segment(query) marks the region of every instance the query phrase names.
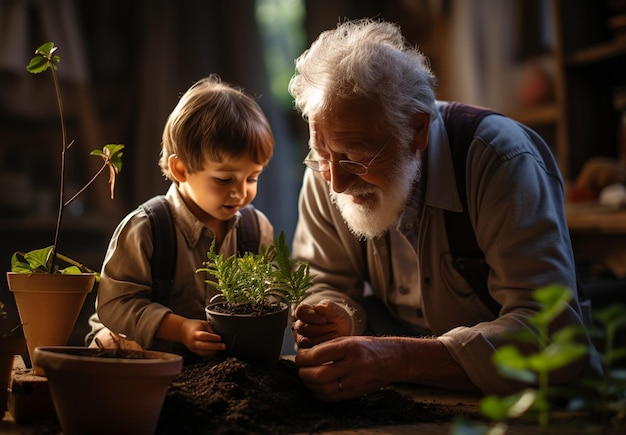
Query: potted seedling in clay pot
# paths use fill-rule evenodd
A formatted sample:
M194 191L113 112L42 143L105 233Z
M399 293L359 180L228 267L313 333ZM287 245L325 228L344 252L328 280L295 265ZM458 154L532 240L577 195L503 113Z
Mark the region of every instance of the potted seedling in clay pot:
M97 273L58 252L59 236L65 209L80 195L104 172L108 171L111 199L114 195L115 178L121 169L122 144L109 144L104 146L102 150L95 150L90 153L103 161L102 166L88 182L77 193L70 197L66 197L65 182L66 155L71 149L73 142L68 142L63 114L63 107L59 83L56 72L60 57L55 53L57 49L51 41L39 47L27 67L28 71L35 74L50 71L56 94L61 127L60 166L58 208L53 245L28 252L16 252L11 259L11 272L6 273L9 289L13 292L32 363L35 348L44 345L65 345L70 335L87 295L92 289L97 278ZM45 375L44 371L33 362L33 367L36 375Z
M122 145L109 144L91 154L103 159L102 168L74 195L66 199L64 173L66 155L72 144L67 142L59 84L55 73L59 60L53 43L47 43L38 48L27 68L32 74L50 70L54 83L61 122L62 140L58 215L53 246L24 253L15 253L12 258L12 272L7 273L9 287L14 294L35 373L46 376L56 412L64 434L101 434L117 433L154 434L170 380L182 370L182 356L173 354L153 351L139 351L127 349L105 349L65 346L87 295L92 289L98 274L57 251L63 212L100 174L108 169L111 198L114 192L115 178L121 169ZM61 269L60 262L68 263Z
M292 260L282 231L277 239L270 247L262 246L258 254L248 252L240 257L233 255L225 258L222 254L216 254L213 243L207 255L208 259L196 272L206 272L210 277L205 281L216 288L219 294L212 298L205 310L208 320L215 332L221 336L227 348L225 354L242 359L257 361L269 361L278 359L289 315L289 307L300 302L305 292L311 285L308 263Z

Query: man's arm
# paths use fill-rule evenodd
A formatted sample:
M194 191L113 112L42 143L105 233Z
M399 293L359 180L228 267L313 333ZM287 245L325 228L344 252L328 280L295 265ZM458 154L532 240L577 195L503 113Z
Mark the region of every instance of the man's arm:
M308 349L301 349L296 356L296 362L300 368L300 376L307 387L320 399L333 402L360 396L394 383L409 383L442 388L469 391L478 391L461 368L451 357L444 345L435 338L383 337L350 336L337 338Z

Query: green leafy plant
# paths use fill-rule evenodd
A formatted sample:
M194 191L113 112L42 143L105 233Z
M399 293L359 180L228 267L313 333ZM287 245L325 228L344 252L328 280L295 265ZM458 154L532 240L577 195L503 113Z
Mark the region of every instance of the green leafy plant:
M577 340L581 332L580 328L575 326L562 328L550 335L549 325L565 310L572 294L568 288L558 285L551 285L535 290L533 297L542 304L542 309L529 318L529 322L533 330L509 334L507 336L522 343L532 343L536 349L535 353L523 354L515 344L502 346L494 352L493 360L499 371L504 376L532 386L505 397L490 395L482 399L479 404L479 410L482 415L493 421L499 422L494 427L488 428L466 423L462 421L456 426L453 433L457 434L480 433L506 433L506 419L515 419L533 412L537 417L540 429L544 430L550 425L550 395L549 374L579 359L589 351L588 347Z
M28 252L17 252L13 254L11 261L11 268L12 272L27 273L39 272L44 273L56 273L75 274L85 272L96 273L78 262L57 252L64 209L70 204L92 184L101 173L108 169L110 190L110 197L114 198L115 177L122 169L122 157L124 145L118 144L107 144L100 150L91 151L91 155L103 158L103 165L87 183L79 191L67 199L65 192L65 177L66 155L75 142L68 142L61 95L61 90L56 72L60 58L56 53L57 48L53 42L47 42L38 48L26 68L30 73L37 74L50 70L54 86L60 119L62 140L60 158L60 174L58 210L53 245ZM61 270L57 264L57 258L71 265Z
M523 342L536 343L537 352L527 355L522 354L515 345L504 345L496 351L493 359L500 372L505 376L538 387L526 389L504 400L495 396L487 396L480 404L480 411L485 415L495 420L518 417L523 414L525 405L528 409L533 408L538 414L539 427L543 429L548 428L550 415L549 388L549 374L579 359L588 352L587 346L576 341L576 337L581 333L578 327L568 327L560 329L550 336L549 327L556 317L562 313L571 298L571 291L565 287L556 284L535 290L533 297L541 303L543 308L529 319L530 323L535 329L535 334L527 330L512 336Z
M512 335L522 342L537 343L537 352L524 356L515 345L502 346L494 354L494 361L501 373L510 378L536 385L505 397L487 396L480 401L479 410L481 414L496 423L492 427L458 419L453 426L452 435L485 434L493 435L507 433L506 420L535 415L542 431L549 430L550 416L555 410L553 404L560 403L559 410L577 412L586 411L589 416L600 417L599 423L604 427L622 427L626 418L626 369L615 362L626 362L626 347L615 346L618 331L626 327L626 306L613 304L600 311L594 311L595 326L586 328L590 335L604 342L604 350L600 355L603 365L605 377L584 379L569 386L550 387L548 383L549 374L573 362L588 352L597 351L579 342L580 327L565 327L548 338L548 326L565 308L572 294L568 289L560 286L550 286L537 290L533 296L543 304L543 309L531 318L531 324L535 326L539 338L532 340L533 334L525 333Z
M580 384L581 394L570 394L573 398L570 402L570 408L574 410L588 410L600 417L601 422L606 426L623 427L626 421L626 369L623 364L626 360L626 347L617 345L618 332L626 330L626 306L617 303L610 305L599 311L594 311L593 316L595 323L589 334L604 348L600 355L605 376L599 379L583 379Z
M305 292L311 285L311 278L307 262L299 262L291 258L283 230L279 236L269 247L263 245L258 254L247 252L241 257L234 255L228 257L215 253L215 242L212 243L210 249L207 253L208 260L195 272L206 272L210 277L205 281L213 286L220 292L220 296L232 311L240 311L244 309L257 312L270 311L282 300L296 305L303 297Z

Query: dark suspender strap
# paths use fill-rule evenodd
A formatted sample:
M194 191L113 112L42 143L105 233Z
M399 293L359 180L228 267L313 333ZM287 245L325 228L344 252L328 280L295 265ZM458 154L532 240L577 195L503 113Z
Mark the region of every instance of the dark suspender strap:
M502 307L490 296L487 283L489 268L477 243L475 233L470 220L467 203L466 178L467 153L477 127L481 120L486 116L497 113L485 108L457 103L448 103L444 108L444 119L451 149L457 188L463 207L462 213L445 210L445 222L449 245L453 259L453 264L457 271L461 274L481 300L497 318Z
M250 204L240 209L242 215L237 227L237 254L241 257L246 252L258 253L260 248L260 230L258 217L253 206Z
M141 205L149 217L151 225L153 245L153 252L151 260L152 286L152 301L168 306L169 302L169 298L173 284L177 254L176 233L173 218L164 195L160 195L150 199Z

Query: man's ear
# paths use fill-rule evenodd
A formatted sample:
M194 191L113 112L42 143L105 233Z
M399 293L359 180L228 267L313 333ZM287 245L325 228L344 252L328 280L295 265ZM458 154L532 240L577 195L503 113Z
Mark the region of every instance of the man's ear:
M414 122L415 128L415 136L412 145L415 152L419 151L422 152L425 150L428 144L428 137L430 122L430 117L427 113L418 112L413 115Z
M169 155L168 162L169 168L173 178L179 183L186 181L186 170L185 166L182 161L178 158L176 154Z

